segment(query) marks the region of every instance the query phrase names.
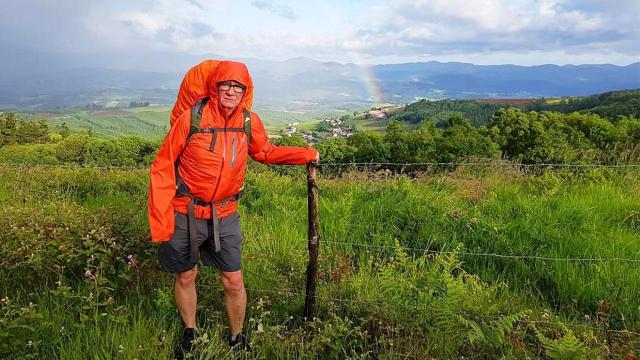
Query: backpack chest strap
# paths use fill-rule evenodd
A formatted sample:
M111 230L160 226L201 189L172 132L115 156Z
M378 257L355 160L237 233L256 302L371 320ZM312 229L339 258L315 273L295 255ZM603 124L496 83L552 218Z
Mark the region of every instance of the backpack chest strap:
M191 121L189 134L187 139L187 143L193 135L197 133L208 133L213 134L209 150L214 152L217 135L215 136L217 132L244 132L247 137L247 143L251 144L251 112L245 108L242 109L244 124L244 128L217 128L213 127L209 128L200 128L200 124L203 116L203 111L209 99L210 98L203 98L196 102L192 108L191 113Z
M200 128L195 132L198 133L207 133L226 132L245 132L245 128Z
M212 134L212 136L211 143L209 147L209 151L214 151L216 142L217 140L217 134L215 133L222 132L239 132L246 133L245 129L243 128L197 128L199 129L193 131L192 134L198 133L211 134Z

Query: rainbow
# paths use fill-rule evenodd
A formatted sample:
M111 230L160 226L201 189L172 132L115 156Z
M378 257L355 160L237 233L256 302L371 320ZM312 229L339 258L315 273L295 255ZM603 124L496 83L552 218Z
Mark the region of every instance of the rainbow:
M354 57L354 63L359 69L364 83L369 93L370 97L373 101L379 105L385 103L383 93L378 82L373 73L372 69L370 65L365 64L360 55L356 53L351 53L353 59Z

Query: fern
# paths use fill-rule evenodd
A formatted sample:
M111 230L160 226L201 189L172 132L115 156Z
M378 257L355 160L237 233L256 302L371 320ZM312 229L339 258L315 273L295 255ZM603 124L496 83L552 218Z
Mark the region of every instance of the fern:
M588 350L582 342L575 336L571 330L564 327L565 334L559 339L550 339L546 337L536 329L534 328L535 335L542 344L547 356L554 360L586 360L588 357Z

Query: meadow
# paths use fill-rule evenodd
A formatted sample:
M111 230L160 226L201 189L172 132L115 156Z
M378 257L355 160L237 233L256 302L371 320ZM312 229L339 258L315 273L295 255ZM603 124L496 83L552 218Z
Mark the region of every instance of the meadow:
M317 318L306 323L302 318L307 257L306 183L303 170L269 168L252 163L240 209L244 234L243 265L250 300L246 328L256 349L241 357L263 359L321 358L334 359L516 358L551 359L637 358L640 354L640 303L638 279L640 272L640 179L638 168L573 168L522 171L518 166L463 166L447 171L425 171L408 176L376 171L321 172L319 179L320 261ZM146 216L147 171L143 169L1 166L0 175L0 357L48 359L170 359L182 326L174 306L172 276L159 272L154 245L149 243ZM204 268L198 279L199 303L197 348L193 358L235 358L222 339L227 327L217 272Z

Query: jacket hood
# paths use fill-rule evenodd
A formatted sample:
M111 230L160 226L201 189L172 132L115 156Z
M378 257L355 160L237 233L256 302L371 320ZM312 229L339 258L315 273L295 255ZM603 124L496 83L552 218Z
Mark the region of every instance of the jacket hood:
M247 90L245 91L238 107L243 108L247 107L247 101L253 97L253 84L247 68L244 63L232 61L221 61L212 75L212 78L210 84L210 97L217 105L217 84L221 82L233 80L245 86Z

